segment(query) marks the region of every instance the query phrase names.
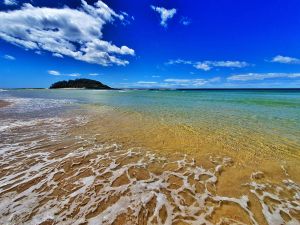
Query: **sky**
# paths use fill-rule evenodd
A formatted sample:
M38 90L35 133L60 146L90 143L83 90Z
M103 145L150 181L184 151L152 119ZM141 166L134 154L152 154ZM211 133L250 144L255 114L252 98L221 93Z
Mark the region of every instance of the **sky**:
M300 4L299 0L179 0L105 0L101 1L59 0L0 0L0 88L29 88L48 87L55 81L82 78L94 79L116 88L279 88L300 87Z

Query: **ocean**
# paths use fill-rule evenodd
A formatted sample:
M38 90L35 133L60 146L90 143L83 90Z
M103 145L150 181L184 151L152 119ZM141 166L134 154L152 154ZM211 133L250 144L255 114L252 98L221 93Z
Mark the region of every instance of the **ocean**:
M165 90L59 90L37 89L1 89L0 99L11 103L0 110L0 224L273 224L300 224L300 90Z

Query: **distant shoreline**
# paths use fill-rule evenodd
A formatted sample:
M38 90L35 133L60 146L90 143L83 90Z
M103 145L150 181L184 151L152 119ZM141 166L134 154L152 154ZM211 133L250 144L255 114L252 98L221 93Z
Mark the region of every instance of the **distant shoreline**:
M100 89L94 88L96 89L90 88L57 88L53 89L47 88L0 88L0 89L13 90L145 90L162 91L166 90L167 91L177 90L186 91L252 91L250 90L257 91L266 91L270 90L279 91L300 91L300 87L298 88L118 88L104 89Z

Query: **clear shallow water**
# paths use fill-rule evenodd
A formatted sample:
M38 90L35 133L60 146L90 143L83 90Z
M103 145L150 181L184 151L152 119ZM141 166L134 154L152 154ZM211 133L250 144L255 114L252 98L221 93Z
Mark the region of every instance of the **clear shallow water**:
M238 116L240 112L248 112L258 116L261 112L268 112L268 115L260 115L261 116L267 116L273 118L299 119L300 101L300 90L220 90L208 90L188 91L174 90L170 91L142 90L107 91L97 90L47 90L13 89L0 92L1 98L10 97L61 100L80 103L105 104L117 107L127 107L137 110L141 110L149 112L161 111L171 112L175 110L175 113L180 112L193 113L194 110L206 110L227 113L223 110L233 111L236 110Z
M6 99L14 104L0 110L0 224L125 224L173 224L270 224L274 225L289 224L299 224L300 214L299 157L300 91L109 91L75 90L9 90L0 92L0 99ZM208 136L218 136L217 140L238 149L244 146L245 151L260 151L267 147L282 158L278 161L271 159L255 162L261 156L252 155L253 162L241 161L238 152L229 157L215 150L199 148L186 156L181 151L186 152L187 143L196 142L199 138L191 137L199 131L205 131L200 140ZM178 145L180 151L158 155L150 147L166 141L168 149ZM81 105L88 105L83 108L96 112L93 118L79 110ZM198 161L197 154L205 150L212 154ZM292 152L293 160L289 161L283 154L282 149ZM154 140L155 145L149 144L149 149L136 145ZM124 136L128 145L119 144ZM175 141L183 136L183 144ZM152 119L146 120L134 117L144 118L144 115ZM169 135L175 131L175 136Z
M157 119L173 123L179 123L190 125L194 127L208 126L208 124L217 128L231 127L239 129L247 129L254 132L263 132L267 134L279 136L290 140L300 145L300 90L235 90L215 91L211 90L189 91L140 91L135 90L123 91L74 90L9 90L0 92L0 99L9 97L34 99L27 105L28 109L18 110L26 113L28 111L35 111L37 114L50 113L59 107L64 108L73 106L77 104L95 104L111 106L125 110L129 110L141 112L151 115ZM48 107L51 110L43 110Z

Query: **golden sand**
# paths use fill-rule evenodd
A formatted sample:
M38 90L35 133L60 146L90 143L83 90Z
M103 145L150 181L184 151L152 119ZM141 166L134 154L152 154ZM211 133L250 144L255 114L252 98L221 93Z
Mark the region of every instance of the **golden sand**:
M164 123L154 118L136 112L115 110L107 107L90 108L89 112L92 117L91 121L76 134L83 133L95 135L98 140L104 142L113 142L117 140L118 143L129 148L137 146L145 148L166 155L176 153L181 153L190 155L198 161L202 163L204 157L213 155L218 156L226 156L235 160L236 164L245 170L247 169L252 170L263 169L266 173L270 168L274 173L275 179L279 180L276 174L284 173L282 166L288 170L289 174L295 181L300 182L300 166L298 165L300 160L300 150L294 148L292 152L289 145L281 145L280 141L274 140L273 137L264 136L260 133L240 133L237 137L232 137L232 134L228 132L220 133L215 132L206 127L197 128L185 125ZM211 127L215 126L211 123ZM229 127L228 129L235 129ZM295 147L300 148L300 146Z
M296 225L300 218L300 203L298 198L300 187L296 184L300 182L299 151L290 152L288 148L257 134L252 135L241 133L239 137L231 138L231 132L220 133L211 130L207 127L197 128L185 125L165 123L149 116L135 112L117 110L107 107L86 107L83 112L74 112L88 118L88 123L71 115L53 127L50 122L41 120L34 124L11 132L11 138L18 131L17 139L30 131L42 129L46 132L35 132L34 136L19 139L21 144L16 149L12 147L2 159L0 178L1 221L10 224L222 224L280 224L289 222ZM23 145L27 150L20 150Z
M104 107L100 109L94 108L89 112L95 113L91 122L76 134L83 133L94 135L99 142L112 143L116 140L123 146L127 148L138 146L144 149L149 149L154 153L168 158L169 157L178 154L185 154L194 159L198 165L208 168L212 166L210 158L219 157L228 157L232 160L232 164L226 168L218 178L216 185L216 193L223 196L238 197L245 195L249 196L251 204L251 210L255 213L255 217L260 224L267 224L262 212L261 204L244 184L250 183L253 179L253 174L258 173L255 179L261 182L269 182L275 185L281 184L283 179L290 179L297 183L300 183L300 165L299 167L300 156L299 151L290 151L289 146L283 146L271 138L265 137L259 133L247 134L241 133L239 137L231 138L230 134L226 133L213 133L206 127L198 129L180 124L174 125L163 123L137 112L113 110L109 108ZM243 213L244 210L233 204L225 204L214 213L212 222L217 223L220 219L224 215L235 220L241 221L247 224L251 224ZM295 213L300 220L299 211Z

